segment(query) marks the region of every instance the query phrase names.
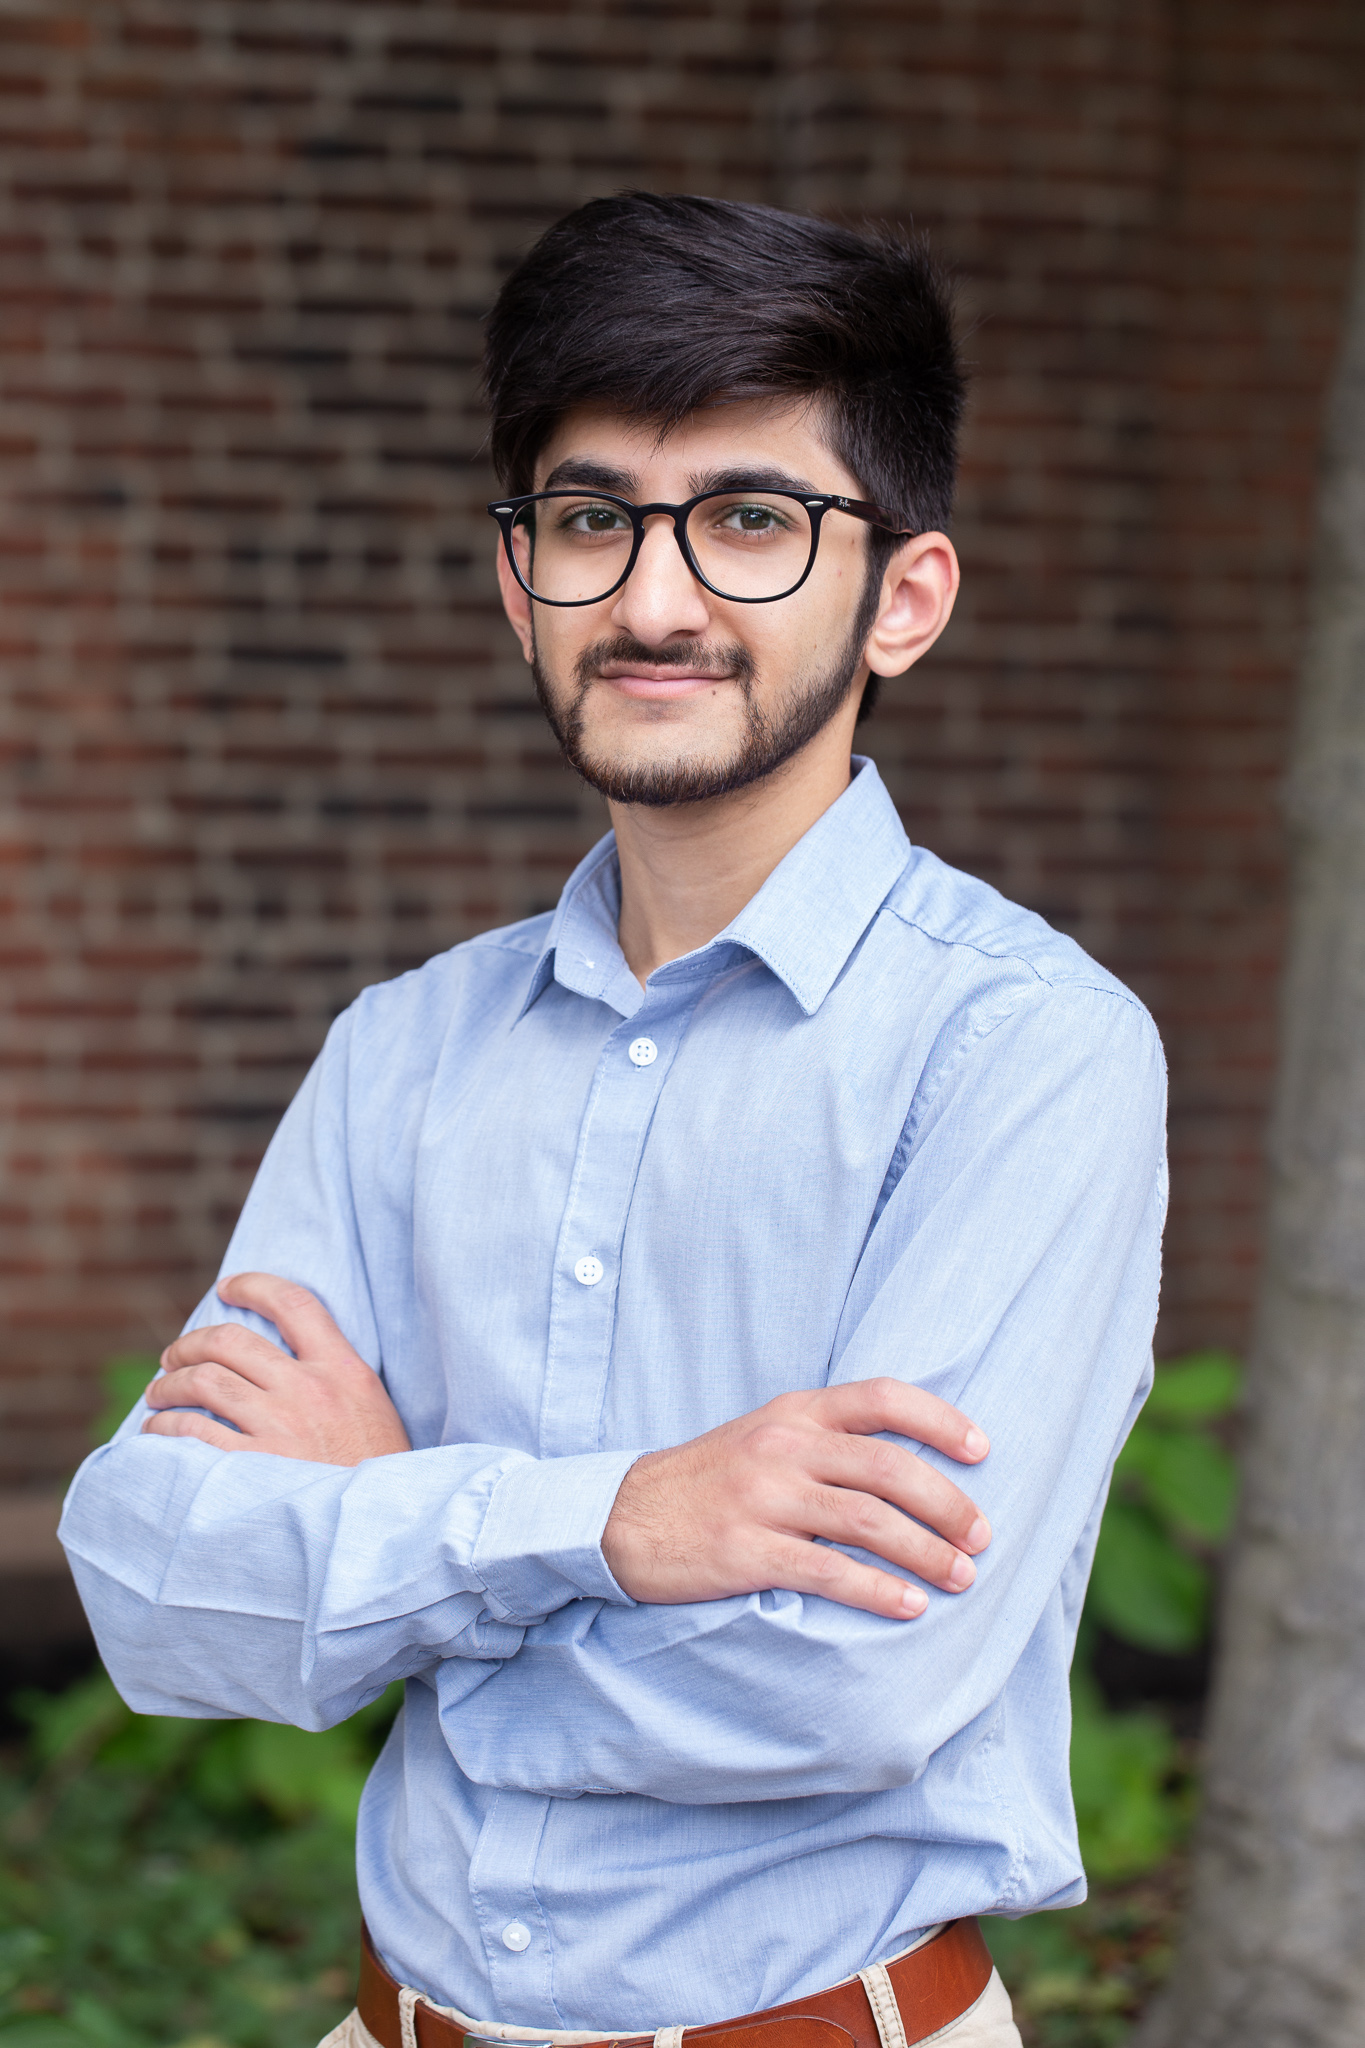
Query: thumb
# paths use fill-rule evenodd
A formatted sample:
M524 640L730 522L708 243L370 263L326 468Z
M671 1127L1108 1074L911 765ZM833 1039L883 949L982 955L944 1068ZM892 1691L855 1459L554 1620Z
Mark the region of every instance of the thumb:
M309 1289L294 1281L267 1273L247 1272L219 1280L217 1295L228 1305L253 1310L273 1323L296 1356L321 1360L355 1360L358 1355L325 1307Z

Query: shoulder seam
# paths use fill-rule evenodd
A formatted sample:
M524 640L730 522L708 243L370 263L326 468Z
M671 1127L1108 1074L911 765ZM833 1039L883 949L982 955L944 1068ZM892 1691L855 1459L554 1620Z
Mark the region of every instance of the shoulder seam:
M908 915L894 904L888 904L891 913L908 928L917 932L932 943L969 951L984 959L1011 962L1028 971L1040 982L1046 983L1048 979L1025 955L1013 949L990 950L967 939L949 937L929 929L917 919Z
M932 930L891 901L885 907L907 928L915 931L932 943L971 952L981 959L1011 964L1028 973L1041 985L1050 989L1081 988L1099 994L1121 999L1140 1009L1145 1009L1139 998L1096 963L1092 963L1104 979L1074 972L1062 974L1048 974L1024 953L1014 948L989 949L966 938L951 937ZM1064 939L1065 934L1053 934ZM1082 959L1089 959L1082 951Z

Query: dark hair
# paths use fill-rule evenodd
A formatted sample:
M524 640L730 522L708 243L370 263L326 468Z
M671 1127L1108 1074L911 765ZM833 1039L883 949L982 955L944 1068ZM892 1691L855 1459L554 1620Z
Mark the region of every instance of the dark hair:
M500 481L509 493L531 490L537 457L567 409L598 403L669 430L705 402L720 397L819 396L831 448L870 498L915 532L946 527L951 511L964 380L954 338L951 292L922 239L886 229L860 233L817 219L714 198L632 192L585 203L547 230L503 285L488 321L484 384L492 415L491 452ZM897 542L870 528L870 566L878 577Z

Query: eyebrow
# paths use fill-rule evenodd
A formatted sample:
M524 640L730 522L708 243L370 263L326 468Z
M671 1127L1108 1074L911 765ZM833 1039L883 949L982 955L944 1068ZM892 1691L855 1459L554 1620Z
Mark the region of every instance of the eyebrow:
M619 469L585 457L569 456L550 472L541 488L547 490L577 486L628 497L637 486L638 479L634 472Z
M689 496L751 488L791 492L804 498L823 494L806 479L777 468L760 465L742 465L693 474L688 478ZM630 498L638 488L638 474L588 458L569 456L550 472L541 488L547 490L580 487Z
M805 479L775 467L746 465L702 473L694 473L689 479L691 495L753 488L792 492L805 498L823 494Z

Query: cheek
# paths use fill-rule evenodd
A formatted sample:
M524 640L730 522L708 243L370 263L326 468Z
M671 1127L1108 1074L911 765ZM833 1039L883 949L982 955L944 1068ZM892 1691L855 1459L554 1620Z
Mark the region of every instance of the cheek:
M532 605L532 649L541 670L552 684L565 684L573 675L576 661L586 647L601 636L600 628L596 632L586 622L583 614Z
M831 635L831 624L840 614L842 599L839 587L832 579L819 593L803 590L773 609L781 614L766 635L752 637L751 647L757 666L758 691L781 690L789 681L802 677L819 664Z
M827 521L813 579L825 571L829 578L828 588L832 594L836 592L842 597L851 589L860 592L866 571L866 556L860 532L849 532L847 523L842 522L831 532Z

